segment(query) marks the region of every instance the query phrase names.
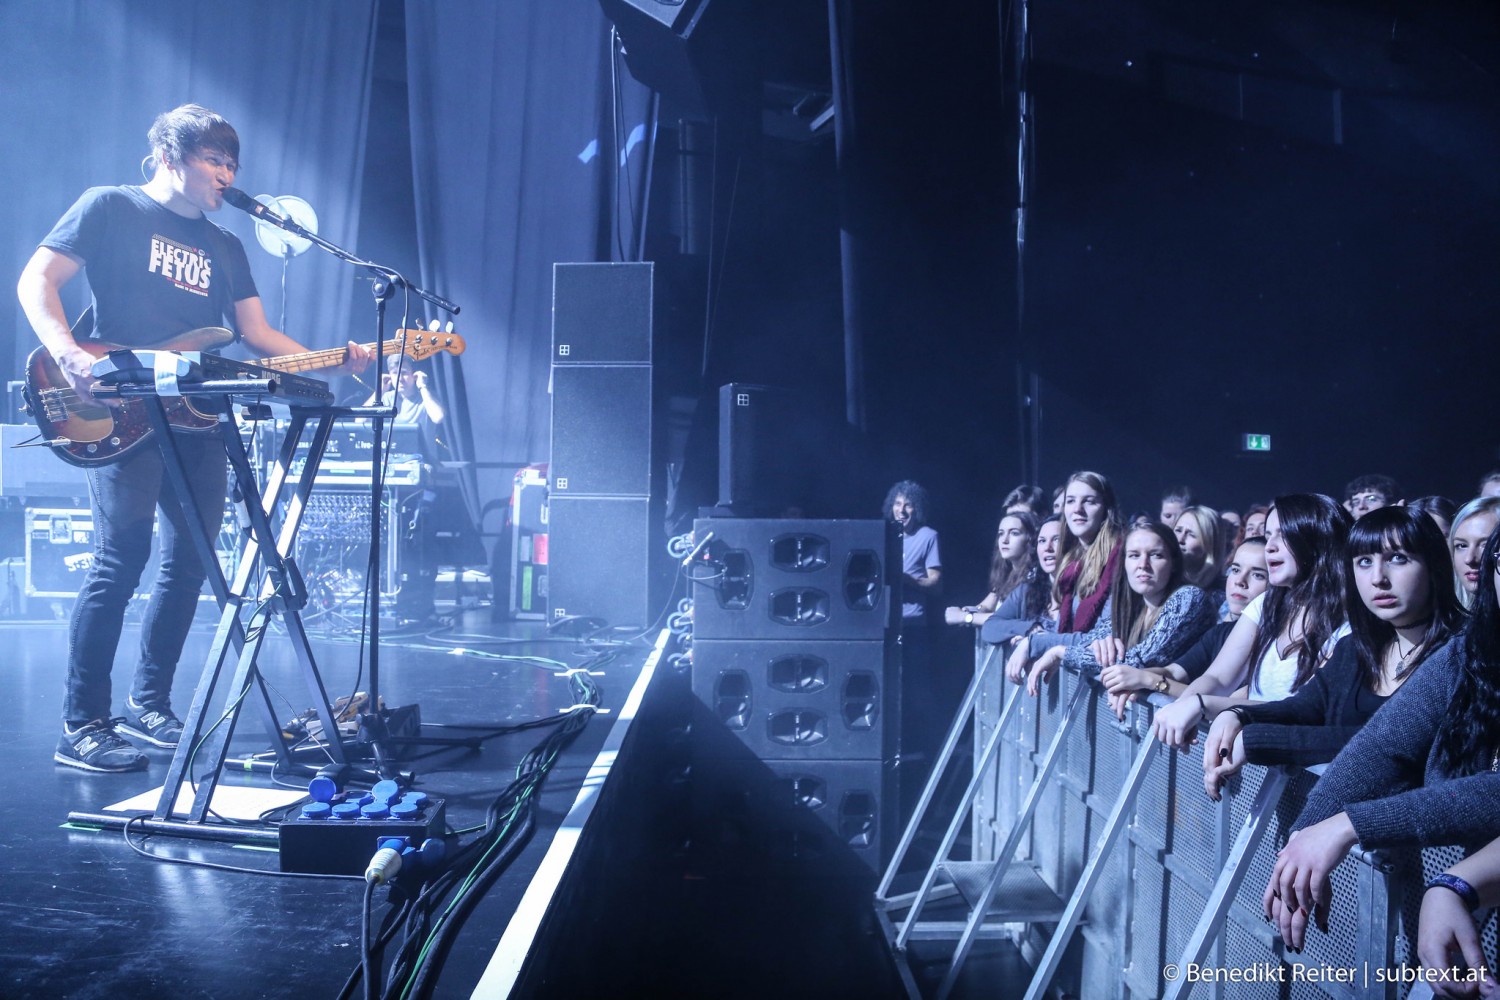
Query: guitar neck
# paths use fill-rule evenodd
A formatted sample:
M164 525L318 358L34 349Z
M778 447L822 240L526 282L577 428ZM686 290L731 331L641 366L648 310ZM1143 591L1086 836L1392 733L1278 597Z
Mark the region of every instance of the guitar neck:
M279 371L294 373L336 367L344 362L346 348L338 347L329 349L286 355L263 358L255 362L261 366ZM403 348L403 340L393 339L378 343L372 342L361 345L367 350L378 353L382 356L400 353Z

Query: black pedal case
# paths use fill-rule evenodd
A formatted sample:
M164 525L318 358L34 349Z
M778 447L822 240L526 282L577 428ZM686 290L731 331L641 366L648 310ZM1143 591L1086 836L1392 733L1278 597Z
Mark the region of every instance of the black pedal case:
M419 817L412 820L400 820L391 818L346 820L296 818L279 825L280 871L287 872L351 875L363 875L382 837L407 837L417 847L429 837L442 837L446 831L445 800L431 797Z

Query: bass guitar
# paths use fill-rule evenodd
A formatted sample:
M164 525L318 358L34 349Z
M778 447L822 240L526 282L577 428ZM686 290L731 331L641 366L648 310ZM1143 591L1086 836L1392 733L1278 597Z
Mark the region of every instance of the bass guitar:
M123 399L118 406L108 406L90 397L80 397L44 346L36 348L28 357L25 384L26 412L34 419L45 443L64 461L83 468L103 466L124 458L149 440L154 430L141 399ZM399 330L393 339L362 345L382 357L402 352L417 362L440 353L459 355L466 348L462 337L450 331ZM296 373L336 367L344 362L345 347L258 359L257 364L272 371ZM135 347L172 351L212 351L233 341L233 334L223 327L205 327L183 333L160 343ZM209 431L216 426L216 416L195 407L190 396L163 398L169 423L176 429L193 432ZM84 339L77 343L97 359L122 347L114 344Z

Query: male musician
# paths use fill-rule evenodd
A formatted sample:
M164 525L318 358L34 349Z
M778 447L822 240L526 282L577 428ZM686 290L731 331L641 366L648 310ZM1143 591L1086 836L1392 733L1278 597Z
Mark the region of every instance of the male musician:
M204 217L220 208L238 169L239 139L231 124L214 112L190 103L158 116L148 134L154 162L154 176L143 186L95 187L86 191L46 236L22 273L18 286L19 300L36 334L78 394L92 394L91 355L80 347L67 323L59 291L85 267L93 296L93 337L124 346L153 346L188 330L221 324L228 316L242 341L262 356L306 351L301 345L269 325L240 241ZM78 595L72 615L62 734L53 758L59 763L96 773L144 769L148 759L118 735L117 729L156 747L175 748L183 729L170 706L172 680L206 575L157 447L141 447L117 463L88 470L95 525L95 558ZM157 507L163 515L160 569L143 620L139 659L122 718L111 716L111 671L126 608L148 559ZM218 433L175 434L197 505L210 532L217 530L226 491L225 454ZM370 352L351 342L338 373L362 371L369 363Z

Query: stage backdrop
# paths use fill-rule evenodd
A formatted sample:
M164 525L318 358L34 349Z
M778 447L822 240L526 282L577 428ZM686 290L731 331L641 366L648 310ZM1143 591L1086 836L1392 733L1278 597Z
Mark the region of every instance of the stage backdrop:
M6 138L0 168L0 268L11 321L0 327L0 362L6 363L6 378L18 378L26 354L37 344L10 290L37 243L78 195L88 186L141 182L147 130L157 113L185 102L204 104L226 116L241 134L242 168L235 185L251 194L298 195L315 206L323 235L347 246L356 246L376 0L310 3L305 0L151 0L7 0L0 4L0 53L7 83L0 90L0 115ZM348 266L312 251L291 261L286 276L286 332L314 348L342 343L350 334L366 338L366 294ZM275 324L282 315L282 264L258 246L249 216L227 207L213 217L244 240L267 313ZM87 301L77 280L68 295L69 314L76 315Z
M617 83L611 80L610 27L595 0L549 0L545 3L495 3L491 0L453 0L407 5L407 53L416 212L423 282L463 306L458 326L468 342L462 365L475 440L453 442L463 457L510 462L546 461L549 448L548 386L553 262L629 260L635 245L629 219L639 200L624 193L644 175L645 93L620 64ZM446 384L444 389L456 396L462 387ZM613 222L617 203L623 222Z

